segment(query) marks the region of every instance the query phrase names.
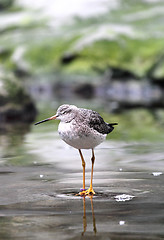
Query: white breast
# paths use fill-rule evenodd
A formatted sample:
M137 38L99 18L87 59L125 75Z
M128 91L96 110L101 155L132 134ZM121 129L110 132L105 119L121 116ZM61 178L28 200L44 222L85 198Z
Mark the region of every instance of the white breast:
M106 136L105 134L101 134L97 132L98 131L92 129L86 137L86 135L78 134L78 131L72 123L59 122L58 131L61 138L64 141L71 146L78 149L90 149L95 147L101 143L105 140Z

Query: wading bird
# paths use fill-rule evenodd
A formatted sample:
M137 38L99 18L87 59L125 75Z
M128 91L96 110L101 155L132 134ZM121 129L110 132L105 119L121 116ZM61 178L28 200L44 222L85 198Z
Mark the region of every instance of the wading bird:
M96 112L92 110L77 107L73 105L64 104L60 106L57 110L56 115L41 121L35 123L35 125L51 120L56 119L61 120L58 127L58 131L61 138L64 141L69 145L77 149L78 149L82 161L83 173L83 187L79 194L82 196L95 194L92 184L93 180L93 170L95 158L94 152L94 148L98 145L103 142L108 134L113 131L114 127L112 127L118 123L108 123L104 122L103 118ZM91 179L89 190L85 190L85 161L81 149L92 149L92 155L91 162L92 160Z

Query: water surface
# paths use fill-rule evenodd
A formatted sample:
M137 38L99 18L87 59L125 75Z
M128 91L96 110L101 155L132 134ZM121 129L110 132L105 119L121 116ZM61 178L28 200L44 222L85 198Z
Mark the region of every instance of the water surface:
M0 162L1 166L0 175L0 239L45 239L49 240L54 239L151 239L164 239L164 183L164 155L162 143L112 141L112 133L111 138L95 149L96 158L94 172L94 189L97 194L93 198L76 196L82 185L82 170L81 161L77 150L70 147L60 140L53 124L46 124L35 127L32 127L30 132L17 133L3 134L0 138L1 145ZM90 161L91 153L88 149L83 151L86 161L86 185L89 187L91 163Z

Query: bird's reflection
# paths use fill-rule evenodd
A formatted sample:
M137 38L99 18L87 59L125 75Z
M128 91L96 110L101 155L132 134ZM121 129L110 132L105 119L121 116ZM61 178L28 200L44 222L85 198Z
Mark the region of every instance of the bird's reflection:
M86 209L86 196L83 196L83 229L82 236L84 235L87 229L87 224ZM92 215L93 227L93 231L96 235L97 230L96 227L96 223L94 211L93 200L93 196L89 196L91 204Z

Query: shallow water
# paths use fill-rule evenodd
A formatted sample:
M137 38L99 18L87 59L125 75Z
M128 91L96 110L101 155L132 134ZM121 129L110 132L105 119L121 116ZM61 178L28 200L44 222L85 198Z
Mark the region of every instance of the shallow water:
M1 163L0 176L0 239L45 239L49 240L54 239L140 239L164 239L164 170L164 152L162 143L136 142L131 143L108 140L95 149L96 158L94 172L94 189L96 194L93 198L89 197L84 198L75 195L82 186L82 168L80 158L77 150L69 147L63 142L59 138L53 124L45 124L36 127L32 127L31 131L24 135L18 134L5 134L0 137L0 165ZM83 151L86 161L86 185L89 186L90 180L90 172L91 164L90 162L91 152L88 150Z

